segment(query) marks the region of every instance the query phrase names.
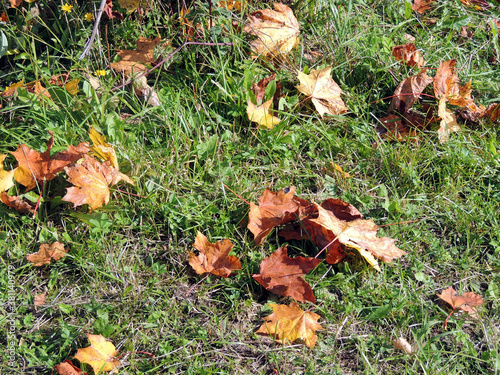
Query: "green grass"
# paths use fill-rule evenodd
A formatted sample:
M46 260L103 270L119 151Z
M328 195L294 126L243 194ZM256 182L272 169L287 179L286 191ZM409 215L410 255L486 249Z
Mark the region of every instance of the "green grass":
M119 371L124 374L276 374L352 374L499 374L500 198L499 127L492 122L467 123L444 144L439 144L435 129L420 132L418 142L385 142L376 132L377 118L385 117L391 96L399 82L416 72L394 60L390 47L406 42L405 33L413 36L429 66L435 70L441 61L455 58L462 85L472 78L473 96L484 105L500 101L499 51L489 21L500 14L495 8L481 11L462 5L460 1L440 1L423 17L409 11L404 2L307 0L291 5L301 24L301 45L289 54L287 62L276 65L250 58L249 37L238 29L208 31L198 42L232 42L233 46L190 45L178 53L172 63L147 77L162 101L161 107L149 107L128 89L109 91L123 81L109 72L98 91L89 87L85 73L107 68L117 49L134 48L138 36L155 37L157 32L177 46L184 40L175 15L168 14L168 2L153 5L157 11L141 16L128 14L123 21L102 21L100 43L85 62L76 60L92 27L82 19L88 5L79 4L66 18L56 6L52 16L45 1L31 31L22 28L26 21L20 9L6 9L11 23L1 25L12 53L0 59L0 85L4 88L16 82L41 79L45 87L50 76L71 71L72 78L80 78L80 93L74 97L55 87L49 88L55 103L44 102L22 89L13 100L2 100L0 131L0 154L14 151L20 143L42 152L52 130L55 138L54 152L87 140L90 126L98 128L116 148L122 170L136 180L136 186L119 185L108 206L91 213L84 207L75 210L67 203L43 201L36 216L20 214L0 204L1 305L0 344L15 343L15 368L8 367L8 351L1 349L0 373L50 374L53 366L75 355L77 349L88 346L86 333L101 334L110 339L123 356ZM256 247L252 235L243 224L250 208L227 188L255 203L265 188L281 189L294 184L300 197L318 202L330 197L346 200L382 227L378 235L394 238L407 255L382 266L381 274L353 257L338 265L321 264L307 276L318 303L301 305L321 315L318 343L311 350L299 344L281 345L253 333L271 311L266 302L289 302L262 289L250 275L258 273L260 261L285 242L273 232L263 247ZM228 237L235 245L233 252L241 261L243 270L228 279L196 276L186 261L198 230L214 242ZM282 122L270 131L255 128L246 115L245 71L256 81L276 71L286 103L278 112ZM296 70L330 67L349 111L346 115L319 117L309 101L297 91ZM477 321L464 314L452 314L445 330L442 325L451 309L435 295L450 285L461 293L471 291L485 296ZM38 250L40 243L62 241L71 249L66 257L48 266L33 267L25 256ZM252 2L243 14L222 12L218 16L244 25L249 12L265 7L268 2ZM413 357L393 348L392 341L402 335L417 349ZM289 254L310 256L314 251L307 242L290 241ZM332 161L353 176L347 180L326 171ZM64 191L64 174L47 184L48 191ZM35 308L34 296L47 290L47 304ZM197 2L196 11L206 20L208 7ZM9 155L4 163L5 170L15 167L15 159ZM11 313L7 301L13 294L15 311ZM13 321L15 338L6 336ZM473 36L460 35L464 26Z

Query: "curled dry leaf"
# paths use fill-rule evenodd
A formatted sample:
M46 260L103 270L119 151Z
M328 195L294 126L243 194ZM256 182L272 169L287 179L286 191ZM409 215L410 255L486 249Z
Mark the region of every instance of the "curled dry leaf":
M302 72L298 72L298 78L301 84L296 88L302 93L310 97L316 109L322 117L325 114L338 115L347 112L348 109L340 96L342 90L330 75L331 67L327 67L320 70L313 70L307 75Z
M266 9L257 11L250 15L248 25L244 28L244 32L257 36L257 39L251 42L252 50L252 58L256 58L260 56L269 57L279 57L289 52L298 45L300 28L298 22L291 9L286 5L279 3L274 3L274 10Z
M248 101L247 109L247 113L249 120L256 123L265 128L272 129L275 125L279 124L281 120L270 113L270 108L273 102L273 99L271 99L259 106L257 106L251 102L251 100Z
M18 149L11 153L15 157L19 164L14 174L14 179L21 184L25 186L27 191L31 190L44 180L51 180L67 166L82 158L89 150L87 143L81 143L75 147L71 145L65 150L50 157L50 151L54 142L53 133L49 132L51 137L47 143L47 150L41 154L25 145L19 145Z
M415 354L412 347L407 341L405 338L401 337L396 340L393 341L393 343L394 347L405 352L407 354L411 355Z
M241 270L241 265L239 260L234 256L230 256L229 254L234 245L227 239L212 244L208 240L202 233L198 232L196 238L194 247L199 253L190 252L189 257L189 263L193 268L197 274L210 273L214 275L226 278L230 276L233 271Z
M38 252L31 254L27 256L27 260L33 263L34 266L41 266L45 264L50 264L52 259L56 261L63 257L67 254L68 250L64 248L64 244L60 242L56 242L52 244L41 244Z
M21 197L17 196L10 196L5 192L1 192L0 195L0 200L9 207L13 208L19 212L25 214L32 212L34 212L34 206L28 202L24 201Z
M398 60L400 60L405 63L409 66L416 66L420 68L425 65L425 61L421 55L419 49L418 51L413 43L408 43L404 45L399 45L392 47L392 53L394 57Z
M146 64L155 64L154 51L155 47L162 41L158 35L154 40L147 38L140 37L136 42L137 46L137 50L119 50L117 53L121 60L110 65L114 70L122 72L130 77L134 73L139 73L147 71Z
M287 342L291 343L298 339L310 348L314 346L317 340L317 336L315 332L323 328L318 322L320 316L312 312L302 310L296 302L291 302L289 306L285 305L280 305L272 303L268 304L274 313L264 318L265 322L255 333L262 335L270 335L279 343Z
M267 258L263 259L260 265L260 274L251 275L258 283L271 292L278 295L291 297L298 301L302 302L309 301L315 303L315 298L312 289L308 283L301 277L314 269L321 261L315 258L306 258L301 256L293 258L287 257L287 249L286 246L278 249Z
M89 364L93 369L96 375L97 374L104 371L109 372L119 365L119 362L116 356L118 352L113 344L100 335L94 335L88 334L88 339L91 344L88 348L79 348L74 358L79 360L80 362Z
M13 185L14 187L14 177L15 169L8 171L4 170L3 167L3 162L5 158L8 155L4 154L0 154L0 193L9 190Z
M472 292L468 292L461 295L458 295L456 291L451 286L439 293L437 296L444 301L451 305L453 309L457 308L461 310L466 312L473 317L476 317L477 313L476 307L482 305L484 301L482 296Z
M81 369L73 365L71 361L69 360L65 360L65 361L53 367L58 373L60 375L88 375L85 373L83 373Z
M287 189L280 190L274 193L267 188L259 199L259 205L255 205L252 201L250 205L248 228L254 235L255 242L257 246L261 245L267 235L271 232L274 227L296 220L299 215L299 208L308 206L309 202L303 199L294 196L295 190L293 186Z
M400 83L394 93L388 112L390 113L395 111L403 114L407 113L418 99L428 85L433 82L433 78L427 75L427 69L423 69L417 76L413 76L406 79Z

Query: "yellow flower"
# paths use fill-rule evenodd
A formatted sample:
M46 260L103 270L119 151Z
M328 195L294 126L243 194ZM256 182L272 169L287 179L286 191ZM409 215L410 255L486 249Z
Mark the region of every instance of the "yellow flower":
M66 3L67 4L65 4L61 6L61 10L66 13L68 13L72 11L73 5L70 5Z
M85 20L89 22L93 21L94 19L94 15L91 13L86 13L84 17Z
M98 70L94 72L96 73L95 74L98 76L102 76L102 77L106 75L106 71L104 70Z

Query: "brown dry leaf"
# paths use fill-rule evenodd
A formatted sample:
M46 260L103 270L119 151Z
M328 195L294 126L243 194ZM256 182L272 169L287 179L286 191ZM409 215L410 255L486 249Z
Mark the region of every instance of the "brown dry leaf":
M123 16L118 12L112 10L113 5L112 0L106 0L105 7L104 5L103 13L106 14L109 19L114 19L123 20Z
M430 10L434 2L434 0L414 0L412 6L412 10L420 14L423 14Z
M389 107L388 112L398 112L402 114L406 114L418 99L428 85L433 82L433 78L427 75L427 69L423 69L417 76L413 76L406 79L400 83L394 93L394 96Z
M391 141L405 141L409 140L414 141L418 141L418 130L425 129L429 121L425 118L417 114L409 113L400 115L391 112L388 116L380 119L381 125L377 130L381 137Z
M291 302L289 306L285 305L280 305L272 303L268 304L274 313L264 318L265 322L255 333L262 335L270 335L279 343L287 342L291 343L298 339L306 345L310 348L314 346L317 340L317 336L315 332L323 327L317 322L321 316L312 312L302 310L296 302Z
M141 37L136 41L137 46L137 50L118 50L117 54L122 59L118 62L112 63L110 65L113 69L121 72L129 76L130 76L134 73L141 73L147 71L148 69L145 64L155 64L154 51L155 47L161 42L161 38L158 35L154 40L147 38Z
M392 53L395 58L404 62L409 66L416 66L420 68L425 65L425 61L421 55L419 49L418 51L413 43L408 43L404 45L399 45L392 47Z
M273 73L271 76L263 78L263 79L256 83L251 86L251 90L254 92L256 99L256 104L261 103L264 98L266 88L270 82L274 81L277 73ZM280 96L281 88L281 83L279 80L276 84L276 89L275 93L273 97L274 104L276 105L277 100Z
M252 50L252 58L256 58L260 56L269 57L279 57L286 54L299 44L299 39L298 37L300 30L299 24L291 9L286 5L279 3L273 3L274 10L266 9L257 11L250 15L248 25L244 28L244 32L257 36L258 38L251 42Z
M394 347L405 352L407 354L411 355L415 354L411 345L409 344L405 338L401 337L396 340L393 341L393 343Z
M321 261L315 258L306 258L301 256L293 258L287 257L287 247L285 246L278 249L267 258L263 259L260 265L260 274L251 275L258 283L271 292L278 295L291 297L298 301L303 302L308 301L315 303L314 295L311 286L301 277L315 268Z
M86 375L88 374L82 372L82 370L75 366L74 366L70 360L65 360L65 361L53 367L58 373L60 375Z
M47 150L41 154L25 145L19 145L18 149L11 153L17 160L19 165L14 174L15 180L26 187L27 192L32 189L38 184L46 180L51 180L68 165L82 158L89 151L87 143L81 143L75 147L71 145L65 150L50 157L50 151L54 143L53 132L49 132L51 137L47 143Z
M230 256L229 254L234 245L227 239L212 244L208 240L202 233L198 232L196 238L194 247L199 253L190 252L189 257L189 263L198 274L210 273L214 275L226 278L230 276L233 271L241 270L241 265L239 260L234 256Z
M14 187L14 177L15 169L8 171L4 170L3 167L3 162L5 158L8 155L4 154L0 154L0 193L9 190L13 185Z
M34 305L36 306L40 306L45 304L46 302L46 293L48 292L44 292L44 293L37 295L34 298Z
M266 236L271 232L274 227L296 220L299 215L299 208L308 206L309 202L298 197L294 197L295 187L291 187L274 193L267 188L259 199L259 205L256 205L252 202L250 203L249 220L247 228L253 233L256 245L260 246L263 242Z
M97 160L86 155L82 163L64 168L68 178L67 180L75 186L67 189L67 193L61 200L73 203L75 208L84 204L88 204L91 210L94 210L109 203L110 193L109 187L114 185L120 181L124 175L110 165L109 161L100 164Z
M484 0L461 0L462 4L473 7L477 10L479 11L482 10L486 10L491 8L491 6Z
M78 349L77 354L73 357L81 362L89 364L93 369L95 374L97 374L101 371L109 372L119 365L119 362L116 356L118 352L113 344L100 335L95 335L87 334L88 339L91 344L91 346L81 349L83 348Z
M156 106L160 106L161 102L157 94L152 87L148 84L145 75L134 79L132 84L134 91L137 96L141 98L145 101L151 106L155 107Z
M482 296L472 292L468 292L461 295L458 295L456 291L451 286L439 294L437 296L444 301L451 305L453 309L457 308L466 312L473 317L477 317L477 310L474 308L481 305L485 302L484 301Z
M38 252L31 254L27 256L27 260L35 264L33 266L41 266L45 264L50 264L52 259L56 261L63 257L67 254L68 250L64 248L64 244L60 242L56 242L52 244L41 244Z
M273 102L273 99L271 99L266 102L258 106L252 103L250 99L248 102L247 109L247 113L249 120L256 123L260 126L264 127L268 129L272 129L273 127L281 122L281 120L270 113L270 108Z
M450 98L454 98L459 96L460 92L459 79L458 75L454 72L454 68L456 64L456 59L452 59L441 63L437 70L433 83L436 98L440 99L443 97Z
M20 88L24 88L25 86L24 81L19 81L19 82L12 84L5 89L0 96L3 97L9 97L14 95L17 93L17 89Z
M335 82L330 75L331 67L327 67L320 70L313 70L307 75L302 72L298 72L298 78L301 84L296 87L300 92L310 97L316 109L322 117L325 114L338 115L344 113L348 110L340 96L342 92L341 88Z
M459 125L456 120L456 116L446 106L446 97L442 96L439 102L438 111L438 116L441 118L440 127L438 130L438 139L441 144L445 143L449 138L450 133L458 131L461 129Z
M5 192L1 192L0 195L0 200L9 207L13 208L19 212L25 214L32 212L34 212L34 207L29 203L23 200L19 197L17 196L10 196Z

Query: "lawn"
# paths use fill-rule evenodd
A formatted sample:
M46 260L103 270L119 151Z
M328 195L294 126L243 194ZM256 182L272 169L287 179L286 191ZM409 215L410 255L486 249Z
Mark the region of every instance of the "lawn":
M482 110L500 101L500 4L494 0L437 0L412 4L409 0L303 0L283 1L296 18L301 32L289 51L256 52L250 17L258 10L274 9L271 1L223 2L183 2L143 0L139 9L124 9L129 2L114 0L99 22L99 31L88 55L79 59L96 19L100 1L89 2L11 1L2 4L0 28L0 155L5 154L0 179L2 198L19 196L27 210L23 213L0 202L0 374L57 374L55 366L68 359L89 375L100 371L72 357L90 344L87 334L102 335L116 347L117 368L100 373L150 374L500 374L500 133L497 116L470 114L471 102ZM248 228L251 203L257 204L264 191L288 193L295 187L294 196L318 204L330 198L343 200L379 226L377 236L391 238L405 254L389 263L378 260L380 272L370 265L359 246L341 245L342 262L328 264L319 241L280 237L281 221L259 245ZM322 261L302 278L311 286L315 298L298 302L303 310L319 315L316 344L307 346L305 340L282 340L256 333L276 304L293 305L291 295L271 293L252 276L261 272L261 262L286 245L290 258L317 257ZM84 142L96 145L91 129L98 133L107 152L92 154L104 165L124 175L119 183L109 183L110 196L100 204L70 202L71 173L87 163L79 156L48 178L34 178L31 190L17 174L10 173L29 149L52 157ZM212 243L229 239L234 246L230 253L241 261L241 269L226 277L196 274L189 261L199 231ZM301 93L298 71L307 74L331 67L328 75L338 84L346 110L321 114L310 95ZM445 83L463 88L470 81L472 92L466 107L435 90L442 64L455 59L454 75ZM481 294L483 301L473 314L451 306L437 296L451 285L458 294ZM394 93L402 81L419 74L431 76L435 82L416 90L414 104L390 105L395 97L412 98L412 94ZM62 258L37 267L27 256L58 240L69 252ZM392 47L412 42L425 62L411 66L393 56ZM262 126L248 113L249 101L258 105L270 99L273 111ZM123 51L140 51L141 42L159 37L153 53L132 55L135 73L127 70ZM395 347L392 342L402 337L412 346L411 355ZM275 73L260 92L253 85ZM455 125L443 120L442 104ZM34 298L45 293L46 300L40 304Z

